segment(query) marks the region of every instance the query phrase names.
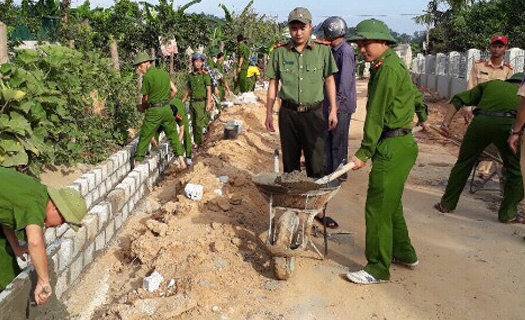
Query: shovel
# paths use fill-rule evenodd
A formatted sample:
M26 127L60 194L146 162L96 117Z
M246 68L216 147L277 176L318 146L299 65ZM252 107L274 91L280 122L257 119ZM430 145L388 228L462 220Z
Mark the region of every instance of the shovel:
M320 178L316 180L304 180L300 181L280 182L279 185L289 188L292 193L313 191L320 189L324 187L328 184L349 171L355 167L355 162L349 162L348 164L340 166L332 173L324 177ZM412 129L412 133L416 133L421 131L424 129L420 126L417 126Z

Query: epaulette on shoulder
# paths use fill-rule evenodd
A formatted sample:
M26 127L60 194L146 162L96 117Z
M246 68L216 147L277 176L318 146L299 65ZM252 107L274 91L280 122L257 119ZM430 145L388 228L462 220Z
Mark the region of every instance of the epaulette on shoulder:
M486 60L477 60L475 63L477 64L482 63L486 62L484 61Z
M505 62L504 65L505 66L511 69L513 69L513 67L509 62Z
M327 45L331 45L331 42L326 40L315 40L315 43L320 44Z
M286 46L288 45L288 42L284 42L284 43L277 44L273 46L274 49Z

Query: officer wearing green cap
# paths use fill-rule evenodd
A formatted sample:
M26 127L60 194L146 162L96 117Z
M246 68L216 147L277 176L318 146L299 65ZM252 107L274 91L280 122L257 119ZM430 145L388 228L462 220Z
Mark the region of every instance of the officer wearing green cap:
M169 73L164 70L154 67L151 63L154 59L150 58L146 53L139 53L135 59L134 64L138 72L142 73L143 77L141 93L143 95L142 102L142 107L145 111L145 115L142 126L134 160L138 162L143 161L151 140L156 135L159 128L162 128L170 142L173 151L181 168L186 168L183 156L183 152L178 138L177 125L173 116L169 103L177 93L177 89L169 77Z
M191 99L190 107L193 129L194 141L197 146L201 145L204 130L208 124L208 113L211 111L212 105L211 79L209 75L203 68L203 64L205 60L205 56L199 52L192 55L192 60L194 71L188 75L188 80L187 89L182 101L184 104L190 97Z
M397 262L405 266L413 268L418 264L418 258L410 240L403 214L402 197L404 185L418 154L418 147L411 132L415 110L421 124L426 120L426 110L421 110L424 106L412 82L411 77L404 63L389 46L397 42L391 35L388 27L384 22L374 19L363 21L357 25L356 34L349 38L359 44L361 56L372 65L368 89L367 111L362 142L360 148L351 159L355 164L354 171L363 168L368 160L372 159L372 168L370 174L365 211L366 219L366 248L365 252L368 263L363 270L347 273L347 278L354 283L363 284L374 284L388 281L390 277L389 269L391 262Z
M35 301L39 304L45 303L52 293L47 266L47 260L43 232L44 227L55 227L68 222L73 230L78 231L80 223L87 211L85 200L76 190L70 188L56 189L45 186L33 178L18 172L14 169L0 168L0 292L17 276L20 271L16 261L16 257L23 258L23 254L28 252L37 275L37 282L34 292ZM28 245L24 247L20 246L15 232L23 231Z
M520 163L520 152L514 153L507 143L507 139L513 127L521 99L517 93L524 74L520 73L514 75L506 81L500 80L492 80L478 85L469 90L454 96L451 100L451 104L441 126L442 134L448 137L451 133L449 126L455 114L464 106L478 106L474 110L474 117L465 134L457 161L450 174L445 193L435 208L441 212L449 212L455 209L468 178L482 151L492 143L496 146L503 161L506 175L506 181L503 193L503 199L498 214L499 221L505 223L525 223L525 219L518 214L518 205L523 198L524 191Z
M273 106L278 93L282 101L280 109L278 122L281 139L284 172L290 172L302 169L300 163L301 153L305 155L306 170L309 177L324 177L325 160L324 137L326 127L332 131L337 125L336 85L333 74L339 70L331 52L330 42L311 40L312 26L312 15L306 8L298 7L291 11L288 18L288 25L292 41L275 46L272 52L265 74L270 80L267 96L267 113L265 123L266 128L271 132L275 131L273 123ZM326 126L323 112L324 88L329 102L329 117ZM281 82L281 88L279 92L279 82Z
M207 63L210 69L217 69L221 73L222 77L218 82L218 86L213 89L214 93L219 99L219 101L223 101L225 97L226 92L231 93L228 84L226 80L223 63L224 61L224 53L219 51L220 50L215 48L210 51L210 56ZM220 105L216 107L220 108Z
M249 91L249 85L247 75L249 64L250 48L246 45L244 37L241 33L237 37L238 48L237 53L237 59L238 57L236 74L239 88L241 93Z

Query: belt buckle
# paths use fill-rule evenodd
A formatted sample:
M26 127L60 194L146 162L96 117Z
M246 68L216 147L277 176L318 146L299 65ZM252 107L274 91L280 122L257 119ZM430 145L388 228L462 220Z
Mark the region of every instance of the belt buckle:
M300 105L298 106L297 107L297 112L306 112L308 108L306 107L308 106Z

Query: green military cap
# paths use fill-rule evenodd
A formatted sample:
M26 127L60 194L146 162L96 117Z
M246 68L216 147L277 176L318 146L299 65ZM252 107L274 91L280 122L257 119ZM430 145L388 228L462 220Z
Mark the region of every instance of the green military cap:
M382 21L374 19L368 19L361 22L357 25L355 34L348 39L352 41L363 40L383 40L388 41L391 45L398 42L393 38L387 25Z
M524 73L516 73L508 79L505 81L512 82L517 82L521 83L523 81L524 77Z
M154 59L150 57L147 53L143 52L139 53L138 53L135 58L133 63L135 66L139 64L144 62L153 61Z
M297 7L290 12L288 18L288 23L290 23L294 21L298 21L303 23L306 24L311 24L312 22L312 16L310 12L307 8L301 7Z
M83 218L87 212L87 208L85 200L79 192L71 188L67 188L56 189L48 186L47 190L49 195L51 199L66 222L70 224L70 226L74 231L78 231L81 222Z

